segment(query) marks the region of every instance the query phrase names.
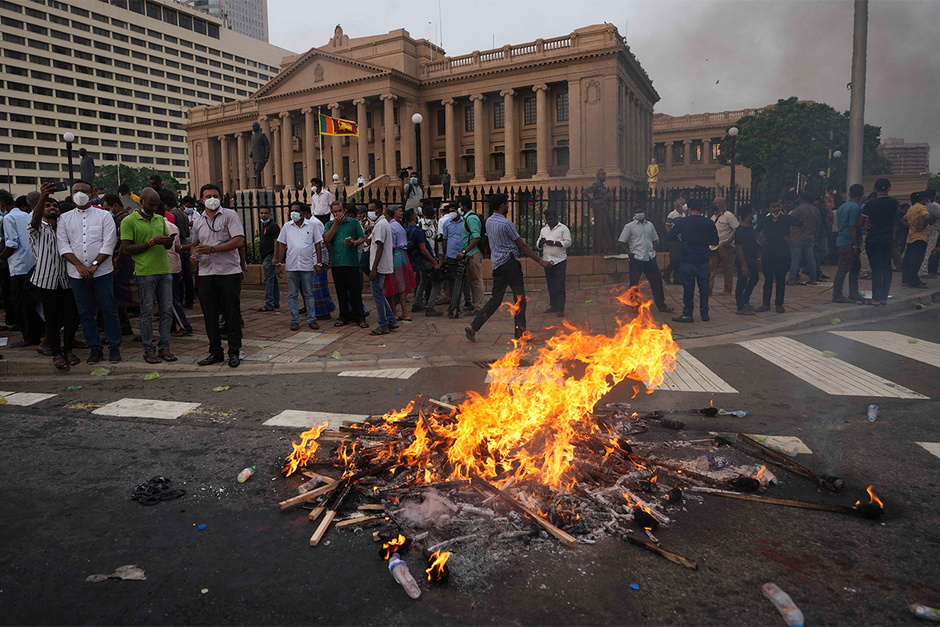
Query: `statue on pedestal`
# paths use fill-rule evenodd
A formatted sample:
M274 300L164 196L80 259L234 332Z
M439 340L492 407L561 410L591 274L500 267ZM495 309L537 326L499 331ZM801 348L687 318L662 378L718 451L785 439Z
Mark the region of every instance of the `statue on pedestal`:
M655 157L651 159L650 165L647 167L648 185L650 195L655 195L657 186L659 169Z
M79 155L81 156L80 169L80 173L81 179L86 181L93 186L96 173L96 165L92 156L87 151L84 147L79 150Z
M256 188L260 189L263 185L262 178L262 172L271 155L271 146L269 140L262 130L258 122L254 122L251 140L251 151L249 156L252 160L255 173L256 184Z

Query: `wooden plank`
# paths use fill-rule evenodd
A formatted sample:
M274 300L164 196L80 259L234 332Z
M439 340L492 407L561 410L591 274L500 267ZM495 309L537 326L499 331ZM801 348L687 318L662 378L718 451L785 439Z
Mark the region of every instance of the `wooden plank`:
M519 512L529 517L551 535L557 539L564 545L570 548L577 546L577 539L560 529L530 509L524 506L511 496L485 480L475 475L471 475L471 483L490 493L495 495L508 505Z
M332 491L338 486L340 482L336 480L331 480L331 482L325 485L310 491L290 498L278 503L279 509L284 510L316 498Z
M357 506L357 510L362 511L384 511L385 506L381 504L365 504Z
M369 523L375 521L382 520L383 516L373 515L362 516L345 519L336 523L334 527L337 529Z
M839 336L876 348L936 367L940 367L940 344L938 344L888 331L846 331L842 332L830 332ZM908 339L916 339L916 343L910 343Z
M310 546L317 546L320 541L332 522L341 506L351 490L352 483L347 481L344 489L335 499L326 512L324 518L310 539Z
M649 542L638 540L629 536L625 536L624 539L631 544L640 547L657 554L669 560L692 570L697 570L697 564L689 560L681 555L661 548Z
M453 405L439 401L430 397L427 402L438 407L445 409L450 412L456 411L457 407Z
M706 488L700 488L694 487L689 490L693 492L711 494L717 496L728 498L799 508L833 512L854 515L858 515L858 511L854 508L846 506L816 503L785 499L781 499Z
M316 521L326 508L323 506L319 506L312 509L308 517L311 522Z

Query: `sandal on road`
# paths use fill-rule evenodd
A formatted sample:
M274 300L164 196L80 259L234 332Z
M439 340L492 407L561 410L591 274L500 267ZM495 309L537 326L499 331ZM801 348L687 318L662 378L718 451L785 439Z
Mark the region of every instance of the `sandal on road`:
M373 336L377 336L389 334L391 332L387 329L385 329L380 327L371 331L369 335Z
M65 354L65 356L71 366L77 365L81 363L81 361L73 352L69 352Z
M150 364L161 364L161 359L157 356L155 352L147 352L144 356L145 361Z
M59 355L52 361L57 370L64 372L70 370L70 365L67 358L63 355Z
M334 327L340 327L345 326L350 323L347 321L343 320L339 320L334 323Z
M177 357L168 350L164 350L159 352L158 356L162 359L167 362L173 362L177 361Z
M365 329L369 328L369 324L364 322L358 324L359 328L364 329Z

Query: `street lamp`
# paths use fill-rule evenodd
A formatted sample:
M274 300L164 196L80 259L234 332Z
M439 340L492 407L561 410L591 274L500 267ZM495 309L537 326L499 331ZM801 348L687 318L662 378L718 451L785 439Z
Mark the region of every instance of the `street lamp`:
M736 212L735 207L736 192L735 185L735 165L736 137L740 131L737 127L732 127L728 129L727 133L731 138L730 174L730 189L731 195L728 203L729 205L729 209L734 216Z
M73 172L72 147L75 137L71 132L65 132L62 137L66 144L69 179L69 189L71 190L74 181Z
M412 121L415 126L416 156L416 168L419 180L418 183L420 187L422 184L421 178L422 174L422 164L421 141L421 128L420 126L423 121L423 116L419 113L415 112L412 117Z

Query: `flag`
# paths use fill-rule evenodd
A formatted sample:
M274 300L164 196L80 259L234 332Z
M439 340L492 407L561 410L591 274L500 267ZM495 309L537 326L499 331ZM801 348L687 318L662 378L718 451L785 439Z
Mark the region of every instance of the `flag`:
M358 136L358 126L356 122L332 117L321 114L319 114L319 126L320 134L325 135L354 136Z

